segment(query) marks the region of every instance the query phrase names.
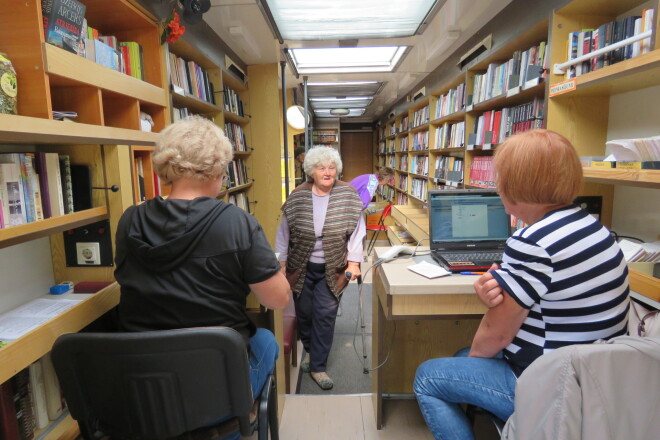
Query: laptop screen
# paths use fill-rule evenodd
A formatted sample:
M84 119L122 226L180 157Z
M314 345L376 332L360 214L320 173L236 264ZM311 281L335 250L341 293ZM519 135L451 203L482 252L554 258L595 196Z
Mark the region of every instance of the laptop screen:
M435 190L429 192L429 219L431 246L432 250L446 245L453 248L452 244L472 242L471 243L505 242L510 235L510 218L506 211L501 199L494 190Z

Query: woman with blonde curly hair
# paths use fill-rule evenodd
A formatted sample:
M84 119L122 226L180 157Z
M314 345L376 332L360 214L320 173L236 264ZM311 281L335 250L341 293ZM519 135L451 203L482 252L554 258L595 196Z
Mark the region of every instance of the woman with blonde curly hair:
M171 192L168 198L157 197L127 209L120 220L117 232L115 277L122 288L118 313L121 331L141 331L210 326L228 326L238 331L249 345L252 389L255 396L259 393L269 373L273 371L279 348L272 333L265 329L257 329L246 314L246 298L250 291L254 292L260 303L269 308L282 308L289 302L290 289L263 231L255 218L239 208L216 198L222 188L223 177L233 154L231 144L219 127L206 119L195 117L179 121L169 126L160 133L156 149L152 156L155 170L162 181L171 185Z

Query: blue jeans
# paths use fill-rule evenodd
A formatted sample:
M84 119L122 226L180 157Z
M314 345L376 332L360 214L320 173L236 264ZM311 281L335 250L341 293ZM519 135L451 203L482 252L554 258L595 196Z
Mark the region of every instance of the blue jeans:
M258 328L256 333L250 340L250 353L249 357L250 375L250 380L253 398L256 399L260 394L269 375L274 371L275 363L279 354L279 347L272 332L263 328ZM240 433L233 433L222 440L236 440L240 439ZM221 422L230 418L232 416L228 416L220 419L209 425L210 426Z
M474 439L469 421L460 404L465 403L474 405L489 411L505 422L513 412L516 377L508 363L500 357L492 358L482 358L468 357L469 347L456 353L456 357L432 359L421 364L417 370L414 385L414 391L424 418L435 439Z

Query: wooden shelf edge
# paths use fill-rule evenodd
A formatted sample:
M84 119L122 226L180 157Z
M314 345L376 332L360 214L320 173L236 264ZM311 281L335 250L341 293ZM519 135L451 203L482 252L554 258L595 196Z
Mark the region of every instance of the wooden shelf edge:
M56 75L74 83L86 84L112 93L134 98L140 101L164 107L168 106L167 92L162 88L117 71L47 43L43 43L43 51L45 63L45 71L49 74Z
M67 409L66 413L64 413L57 419L53 421L45 428L43 430L35 431L34 440L75 440L79 435L79 428L78 424L71 416Z
M0 138L7 143L67 144L86 144L155 145L158 134L151 132L79 123L56 121L48 119L14 115L0 114Z
M227 121L236 123L240 125L244 125L248 123L249 123L249 118L245 117L243 117L232 112L225 110L223 110L224 119Z
M657 302L660 301L660 280L650 275L634 270L629 270L629 276L630 286L631 290L640 294Z
M230 194L235 192L239 192L250 188L253 184L253 182L251 182L249 183L230 188L225 191Z
M22 225L0 229L0 249L29 241L88 224L108 218L108 212L107 207L103 206L47 219Z
M171 94L174 107L179 107L177 108L185 107L189 108L197 113L219 113L223 112L222 108L216 105L191 95L187 94L183 95L176 93L172 92Z
M660 170L642 170L620 169L606 169L592 168L584 167L583 172L585 180L603 183L621 184L631 186L660 188Z
M50 351L55 340L62 334L78 331L118 304L120 293L119 285L115 282L97 293L84 299L78 304L18 339L9 343L0 349L0 357L3 361L0 371L0 383L3 383Z

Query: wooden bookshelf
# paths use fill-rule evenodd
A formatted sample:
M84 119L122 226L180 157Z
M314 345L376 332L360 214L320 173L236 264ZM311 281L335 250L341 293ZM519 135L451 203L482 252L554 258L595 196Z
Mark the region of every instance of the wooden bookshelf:
M102 35L115 35L119 41L135 41L141 45L144 59L144 81L105 67L90 60L45 43L40 0L28 0L21 2L11 2L0 16L0 50L7 54L17 72L19 84L17 115L0 114L0 143L4 152L53 152L70 155L71 163L90 166L92 182L92 208L22 225L0 229L0 248L8 248L49 236L54 281L113 281L112 267L66 267L62 232L108 219L113 244L117 223L124 210L133 203L133 188L131 176L131 146L137 150L147 151L155 145L158 133L169 123L169 98L164 75L164 53L160 41L160 22L132 0L80 0L86 7L85 16L89 25L99 30ZM75 299L85 299L77 305L0 349L0 384L50 351L52 344L61 334L80 330L118 304L120 288L115 284L94 295L74 295ZM43 432L37 432L39 438L65 440L77 436L77 424L68 416L58 423L51 423ZM53 121L53 110L65 110L78 112L76 122ZM154 122L153 132L140 132L140 111L149 114ZM103 189L116 184L121 188L115 193ZM24 303L40 293L30 292L30 296L20 298Z
M56 121L48 119L16 115L0 114L0 136L3 143L65 144L108 144L155 145L158 133L146 132L130 129L99 126L90 124Z
M94 294L76 294L76 298L70 299L82 299L82 301L59 315L17 339L0 348L0 358L3 362L0 371L0 383L4 382L49 352L56 339L62 334L78 331L115 306L119 300L119 285L115 283Z
M107 219L109 214L107 208L103 206L47 219L8 228L0 229L0 248L4 248L29 241L44 237L88 224Z
M564 74L556 74L551 70L548 76L549 96L547 106L547 128L559 132L568 138L577 149L580 156L600 156L606 153L606 141L612 136L609 132L612 124L616 127L616 121L612 119L610 104L614 95L635 91L643 91L648 88L660 85L660 53L657 34L659 2L654 0L650 3L640 0L603 1L588 0L574 0L553 13L551 19L551 65L564 63L567 59L566 48L569 33L580 31L585 28L597 29L602 24L631 15L638 15L642 8L651 7L655 9L650 52L577 76L567 81ZM585 184L582 191L583 195L599 195L603 197L601 222L610 228L617 208L614 204L615 188L625 186L660 190L660 170L609 169L583 168ZM660 291L660 280L631 269L630 274L631 290L656 300ZM562 94L552 94L553 86L562 83L575 84L574 89ZM640 204L640 210L654 209ZM650 217L648 213L642 211L638 215ZM646 137L641 134L633 137ZM656 134L655 127L650 130ZM654 121L652 117L645 121Z

